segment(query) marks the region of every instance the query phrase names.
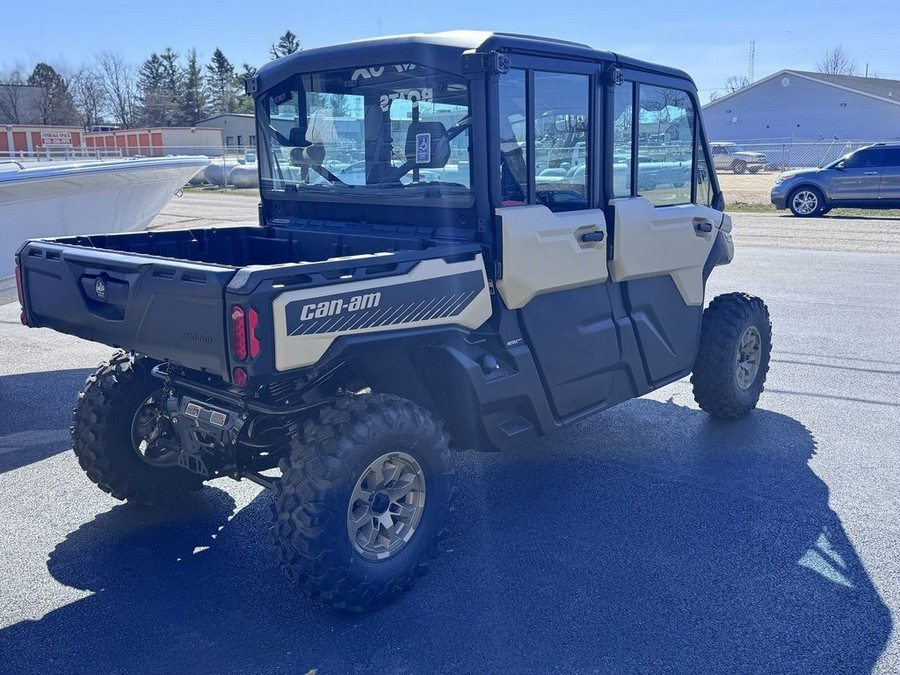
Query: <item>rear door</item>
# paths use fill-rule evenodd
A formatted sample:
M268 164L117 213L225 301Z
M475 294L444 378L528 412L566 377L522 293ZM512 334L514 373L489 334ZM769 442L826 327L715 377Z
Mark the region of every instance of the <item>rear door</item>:
M900 201L900 147L889 147L884 149L884 156L882 172L879 188L879 200Z
M884 168L884 149L880 147L872 147L859 150L843 161L840 167L832 170L832 182L829 200L833 202L875 200L879 198L879 194L882 172Z
M614 155L649 156L654 163L676 163L688 169L689 180L670 177L649 184L638 172L632 172L628 181L618 181L612 185L612 255L609 266L611 280L620 284L626 307L636 331L648 382L654 386L690 371L696 354L706 277L713 262L723 254L731 259L730 220L712 206L715 191L709 156L703 134L696 97L689 82L626 68L624 82L613 88L613 110L609 122Z

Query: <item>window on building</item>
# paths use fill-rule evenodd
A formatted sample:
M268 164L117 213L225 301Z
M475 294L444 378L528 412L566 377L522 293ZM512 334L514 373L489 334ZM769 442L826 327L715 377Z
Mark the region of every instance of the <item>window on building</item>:
M250 135L249 138L249 143L250 145L255 147L256 145L256 136L254 135Z
M237 138L237 144L238 146L242 146L243 144L243 137L242 135L238 135Z
M226 136L225 142L226 146L232 146L235 144L234 141L234 136Z

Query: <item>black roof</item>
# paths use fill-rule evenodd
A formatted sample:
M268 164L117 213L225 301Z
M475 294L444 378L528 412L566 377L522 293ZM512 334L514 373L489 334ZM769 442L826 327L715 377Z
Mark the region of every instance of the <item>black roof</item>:
M649 63L608 52L596 50L585 44L557 39L514 34L479 31L450 31L430 34L414 34L375 38L300 51L264 64L258 71L259 89L265 89L298 72L365 66L367 56L377 51L379 63L396 62L445 63L444 70L458 70L460 54L467 51L489 52L494 51L535 54L587 61L615 61L624 66L663 73L693 82L685 72L676 69Z

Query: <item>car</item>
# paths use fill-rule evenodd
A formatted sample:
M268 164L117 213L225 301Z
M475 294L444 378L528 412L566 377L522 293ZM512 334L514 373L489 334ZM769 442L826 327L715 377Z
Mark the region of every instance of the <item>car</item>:
M215 479L250 480L270 490L271 534L283 576L316 602L357 612L383 605L411 586L440 548L450 514L456 449L514 452L541 437L688 376L699 407L717 419L733 420L752 414L764 386L772 346L769 314L763 299L735 291L706 300L709 274L734 258L731 224L706 145L696 86L685 72L561 40L473 31L386 38L307 50L265 64L245 85L253 99L259 137L259 224L245 226L30 240L17 251L16 284L25 326L52 329L119 349L86 380L73 413L73 450L89 480L118 500L163 506ZM623 110L644 85L664 95L669 112L695 119L683 141L696 150L685 163L655 162L653 178L683 187L641 194L642 168L614 161L612 144L598 142L613 132L615 109ZM540 158L500 139L524 116L520 129L533 129L542 116L567 120L594 143L572 176L543 187ZM318 100L346 106L363 100L361 137L337 140L317 127ZM454 163L461 182L405 183L430 171L442 176ZM348 157L348 143L366 159L330 174L328 160ZM643 112L630 107L628 128L638 128ZM292 128L271 125L277 115ZM387 134L394 121L405 130Z
M741 174L745 172L756 173L763 169L767 166L766 154L762 153L744 150L739 144L727 142L710 142L709 144L716 170L729 170L736 174Z
M878 143L861 148L827 164L820 168L800 169L783 172L777 177L770 194L771 201L778 210L788 209L797 217L808 217L824 215L833 208L850 207L877 209L900 208L900 143Z

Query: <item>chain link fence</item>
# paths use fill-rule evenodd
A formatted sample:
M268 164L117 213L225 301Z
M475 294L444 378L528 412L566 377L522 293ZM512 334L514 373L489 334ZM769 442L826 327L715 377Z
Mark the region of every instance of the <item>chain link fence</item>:
M842 157L851 152L880 141L875 140L863 141L830 140L826 141L802 141L790 139L769 139L765 140L728 141L737 144L743 151L751 153L762 153L765 157L765 163L762 169L756 173L735 173L727 167L717 166L719 182L728 204L746 204L761 205L770 204L770 191L779 173L793 169L821 167Z

